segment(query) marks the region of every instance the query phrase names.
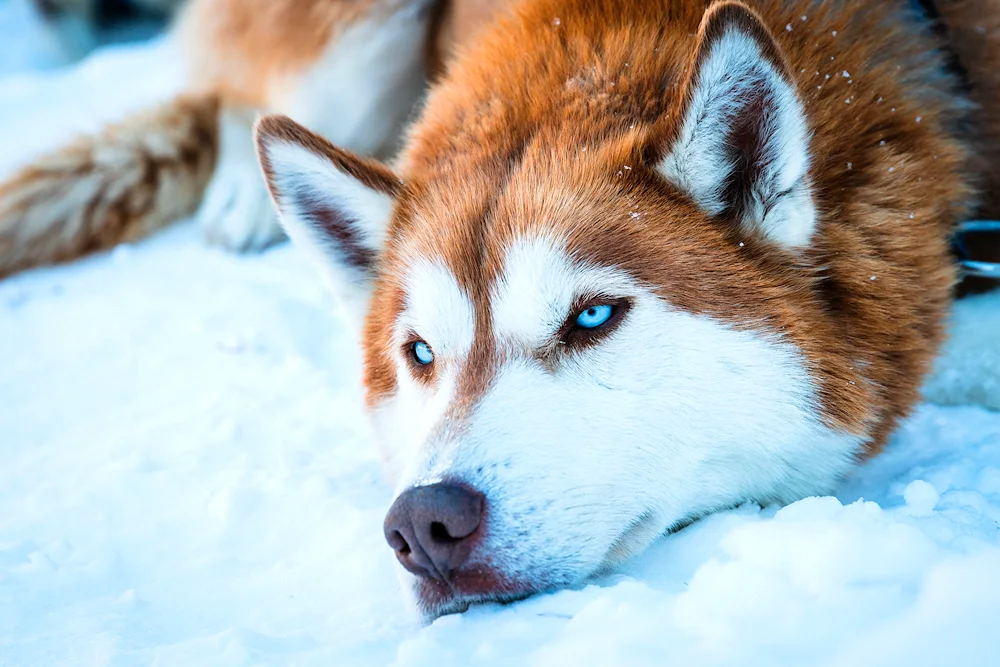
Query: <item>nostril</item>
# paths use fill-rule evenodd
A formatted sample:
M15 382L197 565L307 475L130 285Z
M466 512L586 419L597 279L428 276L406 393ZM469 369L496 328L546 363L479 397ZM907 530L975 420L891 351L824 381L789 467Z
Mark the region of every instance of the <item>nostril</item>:
M386 537L388 543L393 549L401 554L408 554L411 550L410 545L400 531L391 531Z
M452 536L445 525L440 522L432 522L430 528L430 536L435 542L444 543L453 542L463 538L457 538Z

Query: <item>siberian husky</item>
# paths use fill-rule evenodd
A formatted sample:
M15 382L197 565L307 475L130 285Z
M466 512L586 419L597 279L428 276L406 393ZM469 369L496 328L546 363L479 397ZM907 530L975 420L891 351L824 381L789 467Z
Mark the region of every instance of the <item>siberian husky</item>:
M289 235L325 274L359 330L368 411L397 494L384 525L418 607L429 617L581 582L641 551L659 536L708 513L745 502L784 503L831 491L855 464L876 452L912 406L939 345L956 275L948 238L957 220L1000 214L1000 0L774 0L705 2L701 0L454 0L194 0L175 28L190 60L190 88L184 96L40 160L0 187L0 273L60 261L140 235L194 212L210 241L238 251L257 250Z

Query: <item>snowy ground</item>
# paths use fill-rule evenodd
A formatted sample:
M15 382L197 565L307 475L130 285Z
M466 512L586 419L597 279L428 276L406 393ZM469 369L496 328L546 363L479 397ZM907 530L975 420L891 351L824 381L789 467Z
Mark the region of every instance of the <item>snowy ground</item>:
M1000 665L1000 414L973 407L922 406L880 458L863 467L835 497L809 499L782 509L747 507L714 516L664 540L618 573L581 589L540 596L512 606L481 608L421 628L408 613L397 585L392 554L381 538L381 520L390 498L360 418L356 360L345 341L335 308L296 253L286 245L259 257L237 258L203 247L188 222L149 241L60 268L32 272L0 282L0 666L117 665L632 665L903 666ZM0 82L0 171L127 105L164 96L176 82L160 46L107 53L69 74L11 75ZM1000 313L1000 294L970 305L973 320ZM0 31L10 6L0 1Z

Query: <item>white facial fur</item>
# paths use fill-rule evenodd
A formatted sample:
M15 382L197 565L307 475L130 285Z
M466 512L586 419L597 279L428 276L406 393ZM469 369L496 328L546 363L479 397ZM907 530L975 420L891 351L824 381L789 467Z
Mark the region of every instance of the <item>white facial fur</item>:
M813 383L797 348L770 331L753 332L675 308L621 271L573 262L558 244L544 238L523 240L508 249L504 270L491 298L495 336L507 359L471 414L460 424L442 424L454 391L454 377L472 343L473 306L446 269L438 264L417 265L406 281L409 296L404 319L434 346L437 359L446 359L442 381L431 391L413 381L402 359L398 359L399 391L375 410L375 422L382 437L393 438L399 473L398 490L447 478L462 480L484 493L489 510L485 543L470 561L485 556L504 573L536 589L575 583L640 550L676 523L747 500L785 502L830 490L852 463L860 443L859 437L832 431L822 424ZM632 307L616 330L605 341L568 354L553 371L523 352L545 344L568 316L574 297L595 293L632 299Z
M754 130L762 147L759 172L743 202L742 224L749 230L757 230L770 240L785 247L795 248L807 245L816 226L816 212L807 178L809 133L803 107L792 85L762 53L760 44L735 26L730 26L710 47L694 80L692 94L679 135L670 152L659 165L660 172L671 182L690 195L695 202L710 215L718 215L728 207L723 192L735 167L729 151L729 141L734 119L747 114L750 100L762 98L774 109L774 114L762 114Z
M416 259L405 279L406 301L398 320L395 332L396 365L398 370L398 392L377 410L374 424L391 477L408 479L407 487L420 481L421 465L421 444L426 442L451 400L457 372L464 362L473 343L475 320L474 307L449 270L440 262ZM414 379L404 358L404 345L411 335L416 335L432 348L440 379L432 392ZM400 419L400 414L406 414L408 418Z

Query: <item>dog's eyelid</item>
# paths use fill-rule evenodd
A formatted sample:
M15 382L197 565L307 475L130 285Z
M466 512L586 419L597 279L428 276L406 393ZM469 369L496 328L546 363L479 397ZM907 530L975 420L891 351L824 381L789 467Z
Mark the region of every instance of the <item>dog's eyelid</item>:
M627 297L605 293L592 293L577 296L574 300L567 317L573 317L585 310L594 306L607 305L616 306L624 302L630 301Z
M407 327L401 330L401 333L398 339L403 346L407 346L419 341L427 341L424 337L419 334L411 327Z

